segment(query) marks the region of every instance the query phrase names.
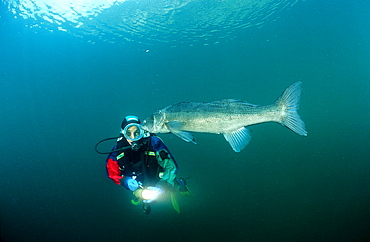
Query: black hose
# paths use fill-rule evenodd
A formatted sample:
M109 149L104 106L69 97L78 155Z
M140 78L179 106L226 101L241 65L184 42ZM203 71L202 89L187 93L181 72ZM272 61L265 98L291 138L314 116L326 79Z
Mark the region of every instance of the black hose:
M100 154L109 154L117 151L121 151L132 148L131 146L128 146L117 149L107 152L101 152L98 150L98 146L100 143L110 140L117 139L121 136L117 137L107 138L100 141L95 145L95 151Z

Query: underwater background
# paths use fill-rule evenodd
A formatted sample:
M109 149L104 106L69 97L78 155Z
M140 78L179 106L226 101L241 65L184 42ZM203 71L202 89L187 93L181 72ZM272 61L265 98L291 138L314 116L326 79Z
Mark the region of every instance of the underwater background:
M1 238L6 242L21 241L370 241L370 151L369 147L370 115L370 4L367 0L351 1L318 0L214 1L199 0L93 1L19 1L5 0L0 5L0 97L1 159L0 180ZM177 102L188 101L211 101L235 97L259 105L272 104L288 85L301 80L303 88L299 113L306 124L308 137L300 136L276 123L268 123L251 126L252 138L248 146L239 153L233 151L222 135L195 133L197 144L186 143L172 134L159 134L171 151L179 166L179 176L190 177L187 183L195 198L179 198L181 213L174 211L167 196L156 203L148 216L131 203L132 194L106 177L105 156L94 152L94 145L102 139L119 135L121 120L127 115L136 115L143 119L155 111ZM115 143L103 145L108 151Z

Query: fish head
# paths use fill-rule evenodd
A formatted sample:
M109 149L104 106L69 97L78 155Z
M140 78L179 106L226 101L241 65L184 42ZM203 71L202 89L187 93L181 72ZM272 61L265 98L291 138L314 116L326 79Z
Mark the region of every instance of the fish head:
M143 129L151 133L168 133L169 131L165 125L165 115L163 112L159 111L157 111L144 120L141 125L142 129Z

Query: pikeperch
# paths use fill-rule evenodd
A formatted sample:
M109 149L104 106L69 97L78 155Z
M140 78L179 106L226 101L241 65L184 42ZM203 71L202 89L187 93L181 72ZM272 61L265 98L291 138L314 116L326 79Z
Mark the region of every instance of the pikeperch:
M142 122L142 128L152 133L172 133L188 142L194 142L193 136L190 132L200 132L222 134L229 143L235 152L240 152L249 142L251 138L250 131L245 127L247 126L267 122L276 122L287 127L298 134L303 136L307 135L304 123L297 112L299 105L301 90L301 82L296 82L286 89L280 97L271 105L261 106L247 103L241 100L231 99L209 102L182 102L171 105L154 113Z

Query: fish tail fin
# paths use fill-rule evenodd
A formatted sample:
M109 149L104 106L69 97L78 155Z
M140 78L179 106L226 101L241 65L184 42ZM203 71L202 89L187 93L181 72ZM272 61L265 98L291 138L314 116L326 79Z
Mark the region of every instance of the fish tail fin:
M281 110L281 119L280 123L298 134L303 136L307 136L307 132L305 129L305 124L298 113L300 99L301 91L301 83L300 81L293 84L286 89L283 93L276 101L276 103Z

